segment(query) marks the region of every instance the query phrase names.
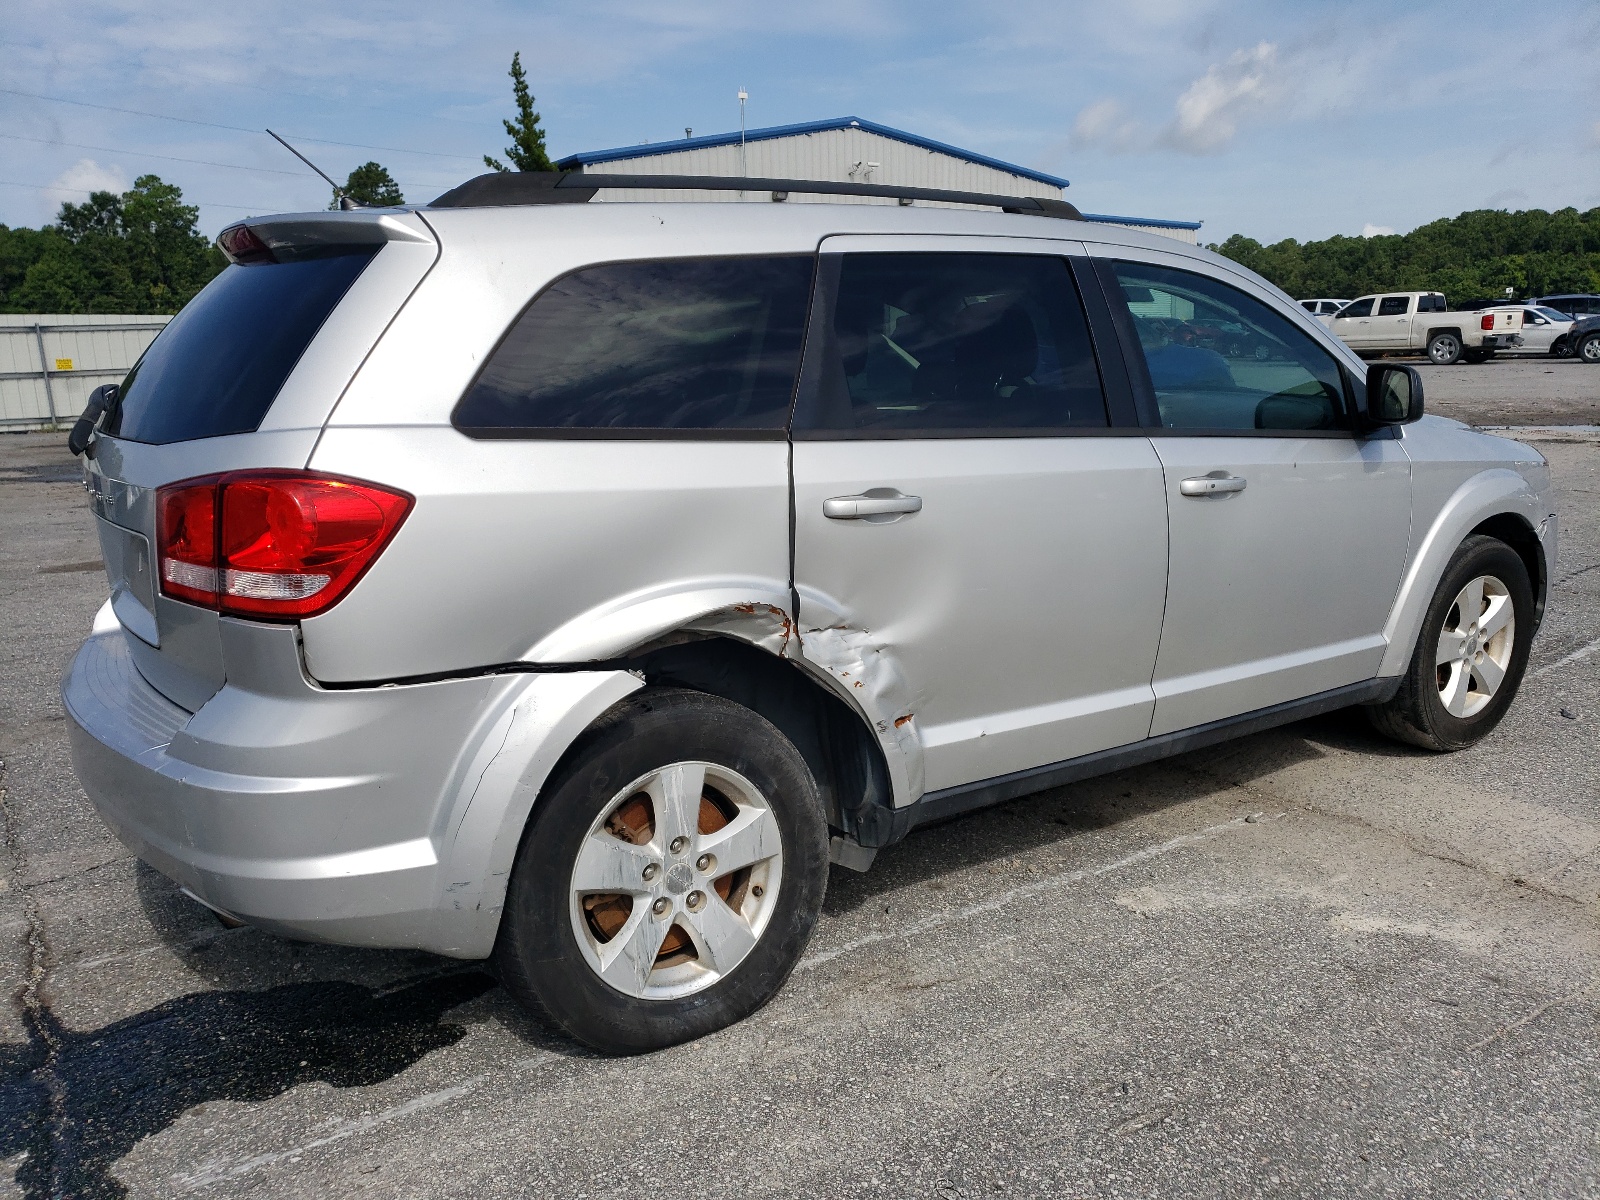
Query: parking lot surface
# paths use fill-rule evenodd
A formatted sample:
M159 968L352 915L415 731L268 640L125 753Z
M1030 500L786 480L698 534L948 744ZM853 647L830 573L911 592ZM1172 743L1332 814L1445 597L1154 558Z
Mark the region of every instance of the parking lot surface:
M0 647L0 749L5 851L0 896L8 1009L0 1027L0 1193L28 1196L835 1196L1600 1195L1600 436L1541 441L1559 484L1564 541L1549 612L1520 697L1501 729L1472 751L1442 758L1384 743L1349 711L1034 797L914 834L862 876L837 869L810 954L776 1001L737 1028L640 1059L600 1059L519 1011L480 969L427 956L302 945L222 925L127 853L102 827L72 776L56 682L105 594L89 516L59 434L0 437L0 585L7 635ZM1499 363L1425 371L1432 409L1450 412L1449 375L1543 369Z

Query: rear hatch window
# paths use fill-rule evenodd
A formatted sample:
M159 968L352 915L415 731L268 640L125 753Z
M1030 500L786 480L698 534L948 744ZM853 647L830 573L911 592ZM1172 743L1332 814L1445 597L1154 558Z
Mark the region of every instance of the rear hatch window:
M286 379L317 332L380 247L372 244L290 261L230 265L174 317L134 367L123 384L119 404L106 422L106 432L131 441L160 444L251 432L259 426Z

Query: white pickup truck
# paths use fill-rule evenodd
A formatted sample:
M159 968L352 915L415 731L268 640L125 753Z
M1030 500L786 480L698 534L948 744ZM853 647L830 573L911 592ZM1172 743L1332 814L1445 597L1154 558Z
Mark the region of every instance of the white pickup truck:
M1500 349L1509 349L1521 343L1522 310L1508 308L1450 312L1442 292L1402 292L1360 297L1344 307L1328 322L1331 330L1362 356L1401 351L1424 351L1432 362L1445 366L1459 361L1483 362Z

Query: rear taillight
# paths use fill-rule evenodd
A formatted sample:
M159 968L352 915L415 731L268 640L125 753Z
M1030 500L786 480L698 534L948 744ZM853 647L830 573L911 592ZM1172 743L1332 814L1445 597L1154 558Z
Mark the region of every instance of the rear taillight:
M274 471L237 473L175 484L159 489L157 537L162 592L174 598L231 613L265 617L298 619L326 611L353 586L390 540L413 504L411 496L368 483L302 472Z
M1481 329L1485 331L1493 330L1495 317L1491 314L1487 314L1481 317L1480 324Z
M218 237L217 244L232 263L247 264L277 261L272 249L246 225L240 224L224 229Z

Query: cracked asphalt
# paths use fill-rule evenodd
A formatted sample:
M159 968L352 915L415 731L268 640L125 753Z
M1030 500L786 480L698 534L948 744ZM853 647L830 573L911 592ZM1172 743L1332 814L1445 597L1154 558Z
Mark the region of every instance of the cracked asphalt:
M1600 1196L1600 439L1541 442L1557 474L1565 540L1549 615L1520 698L1499 731L1473 750L1443 759L1382 742L1348 712L1033 797L914 835L861 876L834 869L825 914L807 958L776 1002L739 1026L693 1044L631 1060L599 1059L518 1011L485 973L428 956L301 945L219 923L130 856L101 826L72 776L56 682L105 594L88 515L58 435L0 437L0 585L7 635L0 647L3 985L12 1002L0 1020L0 1196L622 1196L689 1191L701 1196Z

